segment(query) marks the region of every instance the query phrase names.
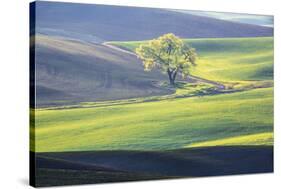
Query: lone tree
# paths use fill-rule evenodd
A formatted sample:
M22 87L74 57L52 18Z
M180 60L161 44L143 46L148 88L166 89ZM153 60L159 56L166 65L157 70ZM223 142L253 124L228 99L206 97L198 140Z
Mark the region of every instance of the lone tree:
M136 49L136 53L139 58L143 61L144 69L146 71L150 71L154 68L161 69L163 73L167 73L169 78L170 84L173 85L175 84L176 75L181 74L183 78L188 75L191 66L196 66L195 62L197 57L197 55L194 48L192 48L186 44L178 37L171 33L169 33L159 37L159 38L148 41L148 43L142 44Z

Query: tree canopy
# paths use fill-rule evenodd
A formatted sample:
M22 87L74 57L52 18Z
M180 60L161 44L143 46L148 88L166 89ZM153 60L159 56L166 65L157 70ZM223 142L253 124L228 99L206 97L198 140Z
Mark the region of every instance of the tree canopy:
M190 46L183 42L183 40L171 33L163 35L156 39L151 40L146 43L142 44L136 49L136 53L139 58L143 61L144 69L145 71L149 71L153 69L153 68L160 69L163 73L167 73L169 77L170 84L173 85L175 84L176 75L180 74L184 77L188 76L191 66L196 66L196 61L197 55L195 49L190 47Z

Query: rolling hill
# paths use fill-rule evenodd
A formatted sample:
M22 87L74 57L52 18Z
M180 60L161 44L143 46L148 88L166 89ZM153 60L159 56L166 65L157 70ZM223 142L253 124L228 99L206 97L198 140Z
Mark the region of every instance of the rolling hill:
M80 102L101 101L170 94L175 91L154 84L154 82L167 80L167 76L158 71L148 72L143 71L142 63L134 55L99 44L91 44L42 35L37 35L36 42L37 104L38 107L65 105L76 104ZM213 39L191 39L185 40L194 47L195 47L199 55L199 59L197 65L191 73L195 76L219 82L230 88L243 88L248 87L253 88L273 85L273 46L271 37L265 37L261 38L235 38ZM144 41L138 42L111 42L110 44L132 51Z
M184 41L196 49L199 57L197 62L197 66L191 70L191 74L202 78L223 83L227 86L232 87L245 87L245 85L272 85L273 81L273 37L258 37L256 38L221 38L199 39L186 39ZM145 43L145 41L132 41L128 42L108 42L112 45L134 52L135 50L141 43Z
M161 95L171 93L171 91L153 85L152 81L163 80L167 77L156 71L152 73L144 72L142 64L135 56L117 51L102 45L96 44L88 44L41 35L36 35L36 99L37 107L63 105L86 101L96 101L128 98L144 96Z
M176 178L183 177L193 177L238 174L248 174L262 172L273 172L273 146L234 146L222 147L218 147L209 147L161 151L98 151L76 152L37 153L37 157L36 162L37 166L36 183L37 186L50 186L61 185L98 183L142 180Z
M183 38L203 38L226 37L246 37L269 36L273 36L273 28L227 21L213 18L183 13L165 9L142 8L114 6L84 4L49 2L39 2L36 2L36 32L42 34L63 36L95 42L116 40L119 41L145 40L154 38L166 33L173 33Z
M89 102L74 108L36 109L36 132L37 152L43 151L65 151L115 149L137 149L141 150L154 149L174 149L192 146L198 146L212 144L238 144L233 141L250 144L259 142L263 144L272 144L272 134L273 78L273 53L272 38L243 38L221 39L196 39L188 40L197 50L199 54L199 61L197 67L192 73L197 76L226 83L237 83L242 86L238 91L229 91L229 94L220 94L212 89L206 94L210 96L201 96L200 92L211 89L205 84L197 88L189 85L179 86L174 95L162 95L171 92L165 86L153 86L153 80L167 80L166 76L156 72L144 72L141 64L133 55L101 45L92 45L43 36L38 36L36 49L39 55L37 69L41 76L37 80L37 85L49 89L55 89L61 93L72 94L72 100L79 99ZM142 42L119 42L114 44L132 50ZM44 103L44 95L40 96L40 87L39 89L39 102ZM106 72L111 71L112 78L110 84ZM137 100L125 99L138 94ZM244 87L245 82L255 86L251 88ZM108 100L104 102L91 102L97 99ZM45 93L49 100L54 101L51 95ZM187 98L180 98L192 93L196 94ZM155 94L159 94L158 98L153 100ZM63 66L68 66L68 70L63 70ZM51 145L60 142L59 146ZM78 139L80 143L72 143ZM112 99L124 98L118 101ZM53 95L57 98L61 96ZM53 53L51 57L49 53ZM125 83L122 79L126 79Z
M273 140L273 136L269 134L273 132L273 92L272 88L263 88L240 92L200 97L166 99L154 102L145 102L119 105L111 104L99 107L86 108L58 109L51 110L45 109L37 109L35 118L36 126L36 141L35 152L42 152L76 151L105 150L166 150L184 148L194 145L201 146L200 143L204 142L204 145L208 146L208 142L220 144L236 145L251 144L257 144L257 140L261 140L260 145L271 145ZM246 139L239 139L236 143L231 139L245 135ZM225 141L216 141L222 139Z

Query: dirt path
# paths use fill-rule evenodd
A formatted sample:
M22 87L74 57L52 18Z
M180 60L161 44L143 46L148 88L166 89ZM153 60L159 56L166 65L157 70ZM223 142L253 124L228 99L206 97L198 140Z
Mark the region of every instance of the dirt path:
M223 84L213 81L202 78L195 76L189 75L188 77L193 80L194 80L204 83L211 84L222 90L226 88L225 87Z
M105 42L101 44L103 45L110 48L114 50L118 50L117 51L132 55L137 56L136 54L132 52L118 47L110 44L111 43Z
M195 81L209 84L213 85L222 90L226 88L225 87L223 84L213 81L202 78L195 76L189 75L188 78L192 80L196 80ZM121 48L117 46L111 45L110 43L106 42L102 43L102 45L103 45L114 50L118 50L117 51L132 55L137 56L134 52L124 49Z

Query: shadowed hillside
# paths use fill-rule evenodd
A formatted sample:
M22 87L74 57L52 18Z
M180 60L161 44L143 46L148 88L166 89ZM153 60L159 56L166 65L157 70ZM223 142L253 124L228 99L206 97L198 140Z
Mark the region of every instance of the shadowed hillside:
M165 89L161 89L153 85L151 81L166 79L165 75L158 72L150 73L143 71L143 67L140 61L134 56L111 49L102 45L92 44L87 44L39 35L36 38L36 88L37 106L46 106L72 104L77 102L103 100L130 98L134 97L155 95L166 94L171 92Z
M36 154L37 172L37 186L50 186L59 185L97 183L124 181L171 178L186 177L211 176L220 175L255 173L264 172L273 172L273 146L228 146L226 147L207 147L166 151L100 151L78 152L41 153Z
M67 3L60 3L36 2L37 10L36 30L45 34L65 36L69 37L69 35L75 38L99 42L103 40L107 41L118 40L116 41L138 40L142 40L154 38L166 33L173 33L178 36L184 38L240 37L273 36L273 29L261 26L238 23L213 18L194 15L162 9L127 7L83 4Z

